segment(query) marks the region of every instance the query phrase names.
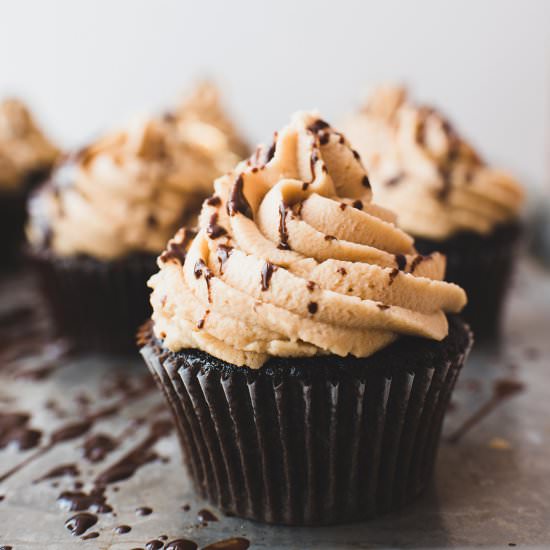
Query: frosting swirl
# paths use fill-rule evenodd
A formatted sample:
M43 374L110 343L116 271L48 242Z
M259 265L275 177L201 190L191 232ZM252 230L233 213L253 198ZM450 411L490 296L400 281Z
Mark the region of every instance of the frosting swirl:
M260 147L252 157L215 182L215 194L203 204L197 233L182 228L159 259L160 271L151 278L154 331L172 352L187 347L199 348L232 364L258 368L271 356L309 356L320 354L367 356L394 341L402 333L440 340L446 336L448 328L445 312L457 312L466 304L465 292L458 286L442 281L446 262L442 254L417 255L412 238L394 225L394 214L371 203L370 182L357 154L344 137L315 114L297 113L290 124L276 135L272 147Z
M29 111L23 103L16 99L6 99L0 103L0 188L15 189L23 181L25 176L30 172L47 168L53 164L59 152L55 147L40 130Z
M403 88L387 86L376 90L360 112L350 117L344 126L347 135L362 155L370 174L376 201L397 213L399 226L415 236L442 240L462 231L471 231L486 235L499 225L518 217L524 196L521 186L509 175L502 171L486 166L472 148L440 113L429 107L415 105L409 101Z
M32 243L46 245L60 255L86 254L101 259L111 259L135 252L158 253L177 229L199 210L202 200L211 193L213 179L232 168L241 157L230 148L228 138L216 127L198 120L188 124L169 115L161 118L137 119L125 129L111 133L66 160L54 174L49 185L33 198L30 208L31 220L28 233Z

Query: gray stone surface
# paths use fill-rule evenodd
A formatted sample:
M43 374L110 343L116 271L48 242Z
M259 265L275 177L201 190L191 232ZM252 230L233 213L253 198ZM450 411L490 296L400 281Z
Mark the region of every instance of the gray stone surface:
M25 460L29 462L0 485L0 545L10 545L16 550L85 548L126 550L145 547L146 542L160 535L194 540L200 547L217 540L238 536L249 538L252 548L309 548L322 549L504 546L512 545L550 547L550 277L531 261L523 262L509 306L505 334L500 350L476 349L460 378L447 419L433 484L424 496L402 512L366 523L324 528L294 528L265 526L233 518L225 518L193 496L183 468L175 434L162 438L154 445L158 458L138 469L134 476L108 486L106 496L116 515L100 513L98 523L87 532L99 531L100 537L86 541L71 535L63 524L74 513L61 509L56 500L61 491L72 489L76 479L84 483L83 491L91 490L94 477L146 438L153 420L165 418L162 400L154 389L134 399L125 398L130 390L119 380L130 380L133 385L143 384L145 369L139 357L124 362L97 357L74 358L59 356L59 347L34 336L48 329L48 319L41 314L28 280L19 278L4 279L0 284L0 317L12 307L27 304L38 308L32 325L22 329L32 343L27 350L8 328L0 326L0 413L19 411L31 413L30 425L43 431L43 447L57 427L84 418L112 403L120 404L117 412L96 420L88 434L59 444L30 459L36 450L19 451L13 444L0 451L0 476ZM525 384L525 390L505 401L453 445L447 438L477 409L490 399L495 379L512 378ZM122 444L101 462L92 463L82 459L82 444L88 435L100 432L123 437ZM55 465L77 463L81 475L34 483ZM201 525L196 515L203 506L213 510L221 520ZM137 517L135 508L148 505L155 511L147 517ZM29 380L29 370L39 377L37 369L46 364L53 368L42 372L41 380ZM116 535L112 529L125 523L133 528L128 534Z

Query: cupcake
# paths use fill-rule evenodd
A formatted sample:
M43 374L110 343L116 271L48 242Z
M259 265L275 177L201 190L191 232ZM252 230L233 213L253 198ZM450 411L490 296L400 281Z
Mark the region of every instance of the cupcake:
M184 223L194 223L202 201L212 191L212 180L238 162L239 155L230 149L228 140L218 128L198 121L192 129L168 117L137 120L124 129L107 135L61 163L50 180L31 200L28 233L33 258L46 296L61 332L80 349L116 352L135 351L135 330L150 313L146 282L155 270L155 259L171 235Z
M46 137L39 128L25 105L16 99L8 99L0 102L0 224L2 268L12 266L17 258L24 238L24 226L26 218L26 199L29 192L37 183L46 178L58 154L58 150Z
M499 334L503 306L513 270L521 231L519 215L524 198L522 187L507 173L487 166L467 142L462 139L448 121L436 110L411 103L402 87L381 87L373 93L362 111L351 117L344 126L349 139L358 150L370 173L375 201L397 213L399 226L414 236L417 249L424 254L441 250L447 257L447 279L462 286L468 294L468 304L463 313L476 335L476 340L493 339Z
M453 388L472 341L467 326L456 315L467 302L462 288L443 281L446 260L441 254L419 255L410 236L395 226L394 214L372 203L369 177L346 139L315 114L297 113L269 147L260 147L252 157L215 182L215 193L203 204L197 232L181 229L158 259L159 271L150 280L153 315L137 336L141 352L171 408L188 470L198 494L227 513L264 522L297 525L327 524L363 519L403 506L423 490L431 477L444 414Z

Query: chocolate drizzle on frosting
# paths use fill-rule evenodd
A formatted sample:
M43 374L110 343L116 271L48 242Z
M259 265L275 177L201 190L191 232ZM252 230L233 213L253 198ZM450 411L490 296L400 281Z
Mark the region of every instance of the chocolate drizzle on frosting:
M279 213L280 217L279 222L279 241L278 248L282 250L291 250L288 242L288 234L286 222L286 218L288 211L286 206L282 201L279 206Z
M241 173L234 183L230 198L227 204L227 211L230 216L233 216L239 213L250 219L253 219L253 212L244 194L243 189L244 183L242 175Z
M268 290L272 276L277 267L273 264L269 262L265 262L262 268L261 273L261 287L262 291Z
M217 223L219 218L219 214L215 211L211 216L206 231L210 238L215 239L227 234L226 229Z

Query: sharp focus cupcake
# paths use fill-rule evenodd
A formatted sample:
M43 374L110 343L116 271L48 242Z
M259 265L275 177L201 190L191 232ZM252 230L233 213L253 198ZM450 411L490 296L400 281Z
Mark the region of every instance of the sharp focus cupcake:
M362 519L403 506L425 488L433 469L443 418L455 382L471 344L471 332L455 315L467 302L462 288L443 281L445 258L437 252L424 257L416 252L412 238L394 225L394 214L372 203L368 176L346 139L315 114L298 113L269 148L260 147L249 160L215 182L215 194L203 204L197 233L180 229L159 259L159 271L151 279L153 316L139 333L140 350L173 412L188 470L198 492L226 512L264 522L288 524L326 524Z
M31 250L44 290L60 329L80 349L117 352L135 350L135 329L150 313L146 283L155 269L155 259L169 238L182 223L194 223L203 199L211 193L213 179L234 165L240 157L232 150L224 133L213 125L196 121L192 127L170 117L137 121L126 129L108 135L63 162L49 181L31 200L28 232Z
M496 337L499 333L503 305L513 270L521 231L519 216L524 197L523 189L511 176L502 171L487 166L444 117L434 109L412 104L401 87L380 87L369 99L362 111L352 116L344 126L349 138L362 156L371 176L375 200L397 213L399 226L415 237L418 250L423 253L439 250L447 255L447 280L457 283L467 291L469 301L463 315L471 325L477 340Z
M58 150L45 136L38 127L25 105L16 99L10 99L0 102L0 229L1 241L0 245L2 258L0 265L3 268L12 266L17 258L24 239L24 226L26 218L26 199L29 192L38 182L46 178L58 154Z

